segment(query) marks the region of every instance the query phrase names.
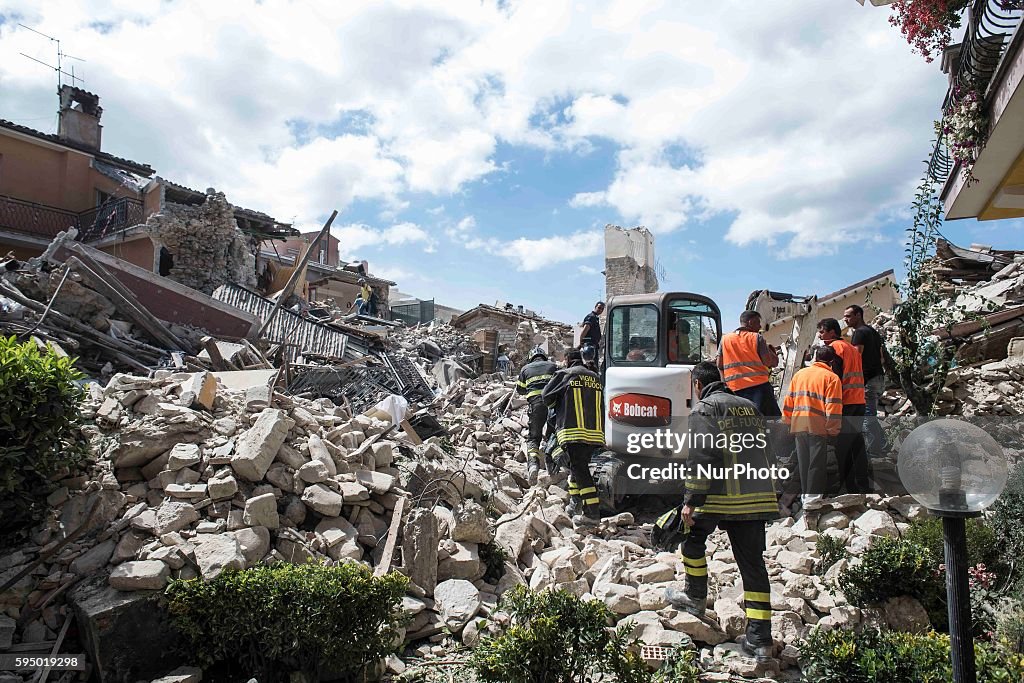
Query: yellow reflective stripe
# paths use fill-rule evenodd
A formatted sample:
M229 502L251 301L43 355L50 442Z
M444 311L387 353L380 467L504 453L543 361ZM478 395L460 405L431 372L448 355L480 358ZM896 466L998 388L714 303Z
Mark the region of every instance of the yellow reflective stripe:
M708 570L706 567L700 568L692 567L688 566L684 566L685 573L689 576L702 577L706 577L708 574Z
M596 487L588 487L586 488L578 489L578 490L580 494L594 493L598 492Z
M542 395L543 391L543 389L535 389L530 391L526 394L527 398L529 398Z
M686 488L693 490L708 490L710 487L710 481L701 479L687 479L685 483Z
M792 391L787 395L796 398L804 397L809 398L813 398L824 403L842 403L841 398L828 398L823 395L816 392L804 391Z
M547 382L552 376L550 373L545 375L538 375L530 378L526 380L525 385L535 384L541 381Z
M704 505L696 509L695 512L706 513L715 513L727 515L734 515L760 513L778 513L778 507L777 503L770 504L761 503L737 506Z
M750 608L746 608L746 614L749 619L752 619L770 621L772 616L771 610L766 610Z
M745 591L744 596L745 600L755 601L769 603L771 602L771 598L770 593L749 591Z
M730 369L736 367L746 367L759 368L763 366L763 362L759 361L750 360L748 361L742 361L725 364L722 366L722 370Z
M582 393L580 388L573 389L574 399L574 405L576 417L576 428L582 428L585 424L582 400Z
M602 396L600 392L595 392L595 405L596 424L598 430L602 430L603 409L602 402Z
M760 492L755 492L739 494L712 494L707 498L712 502L721 502L726 503L732 500L743 502L748 502L752 499L775 500L775 494L768 491L762 491Z
M798 416L802 413L809 413L822 416L828 416L825 411L809 405L795 405L788 409L793 414Z
M768 376L768 372L762 370L762 371L734 374L727 374L723 375L726 381L758 376Z
M583 500L584 504L598 504L600 503L600 499L595 497L596 498L588 498Z
M707 562L706 557L696 558L690 558L683 555L683 563L688 566L695 567L707 567Z

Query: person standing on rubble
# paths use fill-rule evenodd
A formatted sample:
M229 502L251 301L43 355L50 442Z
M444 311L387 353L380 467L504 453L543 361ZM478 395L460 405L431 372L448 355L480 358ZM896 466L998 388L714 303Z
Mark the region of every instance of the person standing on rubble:
M879 399L885 388L885 378L883 362L884 344L880 334L864 321L863 308L858 305L850 305L844 311L843 317L847 326L853 330L851 344L861 353L864 376L865 402L864 435L866 452L869 458L880 458L888 449L887 441L878 419L878 405Z
M580 513L573 515L572 520L576 527L594 526L600 523L600 502L595 482L590 471L590 461L595 450L604 445L603 416L603 387L597 374L584 366L582 356L578 349L572 349L566 354L567 367L557 371L544 389L542 395L543 403L555 409L555 432L558 443L566 452L569 457L571 506Z
M529 483L533 487L537 482L541 461L543 454L540 447L548 411L547 406L542 397L543 390L554 375L557 368L548 358L543 348L538 345L530 352L529 361L521 370L516 387L517 393L526 396L528 404L529 427L527 443L528 447L527 462Z
M585 316L580 338L580 348L589 345L599 350L602 337L602 333L600 323L600 317L605 309L605 305L603 301L598 301L595 305L593 311Z
M796 372L791 382L789 391L784 399L782 421L787 424L796 442L797 464L803 509L808 511L820 508L828 487L827 468L827 446L830 437L835 438L841 431L843 405L841 378L832 370L830 363L835 359L835 353L830 346L818 346L814 348L813 364Z
M752 402L735 394L721 379L721 375L714 363L703 361L694 366L691 375L699 401L691 411L689 436L690 449L681 515L688 530L681 553L687 582L684 591L667 588L666 599L677 608L703 618L708 593L707 538L718 526L726 532L741 575L747 620L746 633L740 642L746 652L762 661L772 656L770 582L763 555L766 548L765 523L779 516L773 478L741 475L736 469L742 464L756 471L769 468L765 420Z
M718 354L717 365L728 388L735 394L752 401L764 417L775 418L781 415L770 380L770 370L778 365L778 356L776 350L768 344L760 332L762 318L759 312L747 310L740 314L740 327L723 336Z
M817 323L818 337L833 349L842 365L841 379L843 404L843 424L836 443L836 457L838 462L840 483L846 493L870 493L868 462L864 446L863 425L865 410L865 397L864 374L861 353L841 336L841 327L835 318L824 318Z

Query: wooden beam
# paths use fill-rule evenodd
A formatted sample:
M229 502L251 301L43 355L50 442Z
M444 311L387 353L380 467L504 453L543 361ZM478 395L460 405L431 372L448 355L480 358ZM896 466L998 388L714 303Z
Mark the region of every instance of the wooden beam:
M329 232L331 226L338 213L334 210L318 235L309 246L303 255L300 262L295 264L293 272L286 285L279 295L272 310L257 332L257 337L262 337L284 303L291 295L299 279L303 274L313 251L320 242Z
M390 524L389 529L383 549L381 558L374 570L374 576L379 577L389 573L394 553L397 540L398 532L400 526L406 498L400 496L397 499Z

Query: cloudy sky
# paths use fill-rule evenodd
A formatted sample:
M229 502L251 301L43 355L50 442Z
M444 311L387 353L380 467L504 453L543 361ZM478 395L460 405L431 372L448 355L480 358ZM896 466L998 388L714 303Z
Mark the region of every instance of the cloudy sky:
M717 299L729 319L738 315L750 290L766 288L824 294L900 263L902 233L946 85L937 63L926 64L887 22L888 10L847 0L599 2L484 0L297 2L37 1L0 0L0 117L49 132L55 130L55 75L19 52L53 63L55 46L19 23L60 38L86 88L102 97L105 151L152 165L161 176L189 186L223 190L231 201L312 231L336 208L343 257L367 259L374 273L396 280L404 292L463 308L500 299L520 303L557 319L577 322L603 292L603 225L644 225L654 232L664 289L703 292ZM944 230L955 241L1023 247L1022 230L1015 224L960 221Z

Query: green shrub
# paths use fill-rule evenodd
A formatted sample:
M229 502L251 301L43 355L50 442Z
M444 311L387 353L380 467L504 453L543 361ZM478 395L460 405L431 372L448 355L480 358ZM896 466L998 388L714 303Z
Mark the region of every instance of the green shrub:
M907 540L884 537L879 539L862 554L860 563L847 568L838 575L837 582L850 604L862 607L884 601L892 597L909 595L923 601L934 591L937 581L935 574L939 563L927 548Z
M994 529L981 518L966 519L968 566L982 564L1002 577L1008 570L1005 560L1004 551ZM937 564L944 562L944 549L942 519L935 517L930 517L914 521L904 535L905 540L928 548Z
M874 683L879 680L888 683L946 683L952 676L948 635L932 632L922 635L866 628L861 631L838 629L827 631L816 628L800 646L800 661L804 680L810 683ZM1001 643L975 642L975 655L979 683L1018 683L1024 679L1024 658Z
M0 466L0 540L0 546L18 541L32 524L38 521L46 511L46 497L53 489L52 478L63 471L77 467L85 460L87 448L79 430L81 389L74 381L82 377L71 359L39 350L34 342L18 343L15 337L0 337Z
M503 547L492 540L485 544L479 546L479 556L481 561L485 567L485 573L483 579L488 582L497 582L505 573L505 563L508 558L508 554Z
M1016 558L1018 566L1016 577L1018 587L1024 591L1024 573L1019 568L1020 558L1024 558L1024 526L1021 522L1024 517L1024 466L1018 464L1011 472L1004 490L991 509L990 525L994 533L1002 558Z
M817 575L824 575L828 569L841 560L846 558L850 555L845 546L844 542L834 536L820 535L816 544L816 549L819 556L819 560L816 564L815 571Z
M668 658L656 672L653 679L655 683L699 683L700 669L696 662L697 658L697 653L690 644L680 644L673 649Z
M274 566L260 566L243 571L227 571L208 583L198 579L172 581L166 592L173 623L190 645L189 656L206 667L220 662L243 667L245 676L256 675L261 680L283 680L290 671L301 670L311 680L318 680L320 670L354 681L366 666L373 664L392 650L397 636L397 611L408 581L397 573L375 578L367 567L353 563L331 566L312 563L296 565L282 563Z
M892 631L882 631L866 628L859 632L841 629L829 630L815 629L800 647L800 663L805 681L817 683L875 683L880 680L889 683L945 683L951 679L948 641L933 633L922 636Z
M1024 654L1024 602L1018 599L1005 599L997 611L995 620L996 626L995 636L1009 648L1020 654Z
M619 683L647 683L652 679L644 663L632 649L636 641L629 636L630 625L611 630L606 626L613 614L604 604L596 600L585 601L563 590L534 592L523 586L516 586L503 596L501 606L511 617L511 624L501 635L483 638L469 661L479 681L494 683L572 683L594 680L598 674L610 675Z

